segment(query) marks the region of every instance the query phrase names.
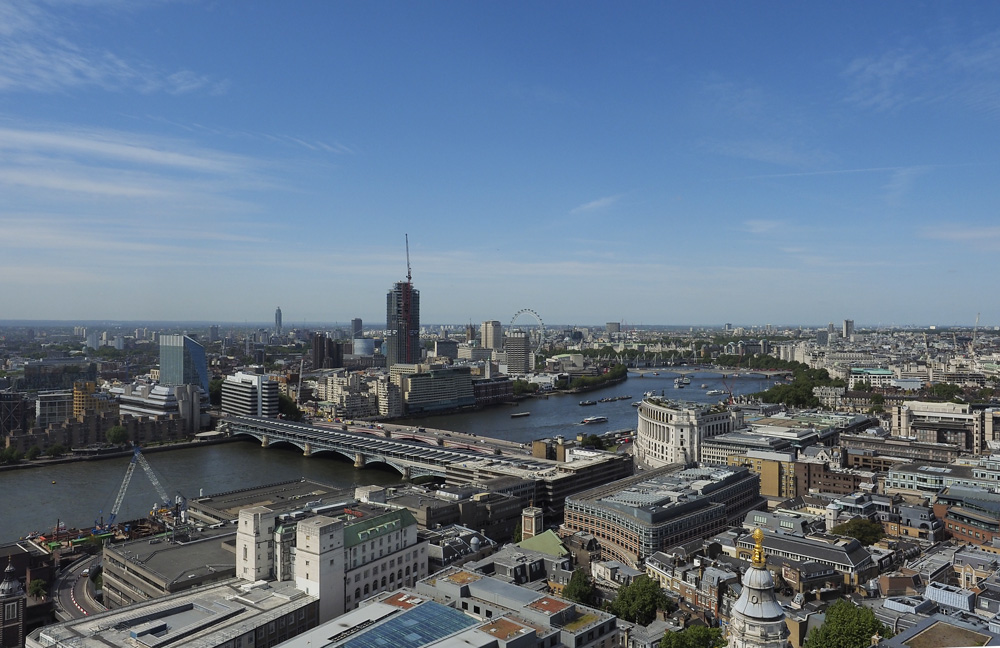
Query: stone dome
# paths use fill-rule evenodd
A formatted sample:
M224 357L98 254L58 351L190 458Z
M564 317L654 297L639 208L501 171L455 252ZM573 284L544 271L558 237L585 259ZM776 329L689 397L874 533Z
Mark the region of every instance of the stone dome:
M4 572L4 578L0 585L0 598L6 598L23 595L24 591L20 583L16 577L14 571L11 560L9 560L8 565Z

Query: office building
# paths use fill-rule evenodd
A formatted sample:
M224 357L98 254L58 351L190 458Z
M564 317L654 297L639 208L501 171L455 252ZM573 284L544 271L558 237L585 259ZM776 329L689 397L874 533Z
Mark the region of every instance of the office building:
M507 362L507 373L511 375L524 375L531 371L533 364L533 355L530 345L530 338L528 332L520 330L515 330L509 332L505 339L504 349L506 354Z
M766 509L766 502L760 495L759 476L742 467L706 467L683 469L677 466L667 466L566 497L563 533L582 532L592 534L598 541L604 558L618 560L635 568L652 554L689 541L706 538L741 522L749 511Z
M223 581L232 579L235 573L235 557L232 547L236 531L231 525L219 529L191 530L186 533L181 532L170 542L150 542L148 538L116 544L106 544L102 555L103 603L109 609L116 609Z
M271 375L251 374L239 372L231 376L226 377L221 388L222 402L221 406L224 413L242 416L258 416L276 418L279 413L279 384Z
M503 347L503 332L501 322L494 320L482 322L481 329L481 345L483 348L501 350Z
M417 522L408 510L392 510L364 504L348 499L337 504L321 505L281 515L274 506L256 506L240 510L236 544L236 576L251 582L262 579L294 580L297 587L307 594L321 598L320 621L325 622L355 607L373 595L412 584L428 574L427 544L417 538Z
M110 388L110 394L118 399L120 415L161 420L170 419L176 416L182 423L182 434L192 435L209 426L210 422L208 393L195 385L153 385L131 384Z
M846 319L843 320L842 333L842 337L849 342L854 334L854 320Z
M743 427L743 415L741 411L721 405L707 405L685 402L662 400L658 398L644 398L638 409L638 421L635 448L637 460L642 464L655 468L677 463L686 463L703 460L701 446L704 440L734 431ZM725 458L718 463L726 463Z
M387 334L384 346L387 367L400 363L411 364L419 362L421 358L421 351L419 335L420 329L419 304L419 291L412 288L412 283L408 280L404 282L397 282L387 294L387 317L386 324Z
M745 466L752 472L760 476L760 492L762 496L770 498L790 499L796 496L795 463L796 459L795 452L782 452L750 451L745 454L730 456L728 460L728 466Z
M46 626L29 634L24 644L29 648L79 648L83 646L130 646L136 648L161 648L165 646L185 646L195 648L232 648L239 646L258 648L272 648L318 625L319 601L286 583L248 583L231 579L224 582L190 590L126 607Z
M357 339L363 337L363 323L361 318L355 318L351 320L352 339Z
M400 364L396 367L412 367L414 371L395 374L401 394L405 412L409 414L472 407L476 404L470 368L466 366L456 367L437 367L431 368L425 365L410 365Z
M97 367L96 363L75 358L54 358L25 362L24 367L24 376L17 383L18 389L30 392L46 390L68 390L72 388L73 383L80 380L89 381L97 381Z
M195 385L201 387L207 396L209 390L209 380L206 356L204 346L188 335L160 335L160 384L165 385Z
M35 428L45 428L52 424L59 424L71 418L73 413L73 391L47 391L39 392L36 399Z
M209 342L212 343L220 341L219 332L219 325L213 325L209 327Z
M280 307L277 307L275 313L275 336L280 337L282 334L282 313Z

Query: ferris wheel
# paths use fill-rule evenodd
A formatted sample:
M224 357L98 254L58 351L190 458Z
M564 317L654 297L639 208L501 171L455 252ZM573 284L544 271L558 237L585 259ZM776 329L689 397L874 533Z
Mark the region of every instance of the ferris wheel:
M535 353L540 353L545 339L545 327L543 321L535 310L528 308L523 308L515 313L510 322L507 331L520 330L527 332ZM517 321L521 319L521 324Z

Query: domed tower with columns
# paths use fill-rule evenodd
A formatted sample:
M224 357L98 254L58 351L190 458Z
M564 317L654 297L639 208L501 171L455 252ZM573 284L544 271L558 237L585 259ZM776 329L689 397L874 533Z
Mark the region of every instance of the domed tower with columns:
M743 588L739 597L732 607L727 644L729 648L789 648L790 644L788 640L790 633L785 620L785 613L774 592L774 579L767 568L763 547L764 532L759 528L752 533L755 543L751 566L744 575L742 581Z
M24 646L25 636L25 619L26 597L24 589L15 575L11 557L9 558L7 567L0 582L0 648L19 648Z

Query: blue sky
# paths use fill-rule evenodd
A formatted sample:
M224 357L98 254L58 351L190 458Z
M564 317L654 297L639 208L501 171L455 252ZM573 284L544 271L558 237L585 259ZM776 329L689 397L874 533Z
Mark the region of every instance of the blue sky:
M995 3L607 2L137 2L132 0L0 1L0 310L4 319L82 319L267 321L280 304L286 323L384 319L385 292L406 274L405 232L424 322L506 321L521 308L533 308L550 324L821 323L853 318L860 324L968 324L1000 325L997 271L1000 248L1000 6Z

